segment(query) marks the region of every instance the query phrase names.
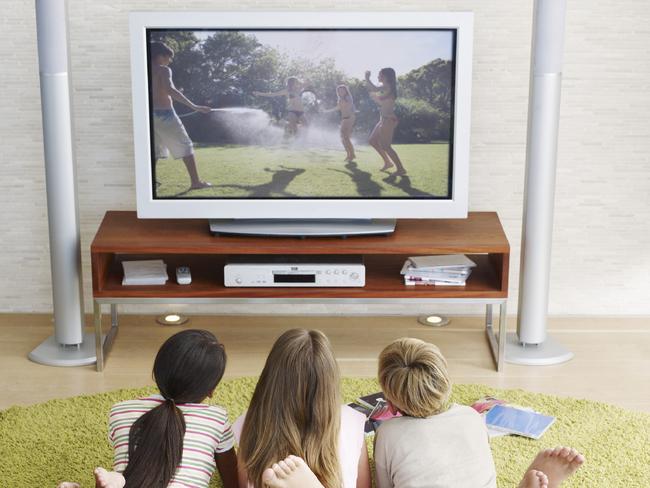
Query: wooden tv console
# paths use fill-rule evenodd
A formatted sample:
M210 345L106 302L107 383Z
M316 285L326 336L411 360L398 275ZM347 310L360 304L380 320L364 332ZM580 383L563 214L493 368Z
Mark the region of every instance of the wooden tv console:
M97 361L97 370L101 372L118 329L117 305L132 303L176 303L203 304L267 302L318 303L428 303L453 302L486 304L486 332L497 370L501 369L504 360L506 304L508 293L509 245L496 212L471 212L467 219L399 220L395 233L388 236L337 238L295 238L214 236L210 234L207 219L138 219L135 211L108 211L105 216L91 245L92 274ZM349 255L362 256L366 266L366 286L362 288L226 288L223 284L223 266L229 256L236 255ZM407 256L465 253L478 264L464 287L404 286L400 270ZM170 280L163 286L121 286L123 274L121 264L123 260L160 258L167 263ZM182 264L190 265L193 283L179 286L175 281L175 267ZM102 332L102 307L109 303L111 314L111 328L104 338ZM493 331L492 305L499 305L499 334Z

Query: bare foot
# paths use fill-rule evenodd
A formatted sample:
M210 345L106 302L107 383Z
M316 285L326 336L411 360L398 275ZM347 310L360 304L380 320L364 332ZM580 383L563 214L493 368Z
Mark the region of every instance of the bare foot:
M392 164L386 164L382 167L380 171L386 171L391 168L394 167L394 164L390 163Z
M94 470L94 474L96 482L96 488L123 488L125 485L125 479L121 473L113 471L107 471L103 468L99 467Z
M192 184L190 188L190 190L194 190L199 189L208 188L213 186L212 183L207 182L203 181L199 181L197 182Z
M62 482L56 487L59 488L80 488L80 486L78 483L72 482Z
M262 480L265 486L269 488L324 488L315 475L302 459L296 456L290 456L285 459L273 465L273 467L265 470L262 476Z
M547 449L539 452L531 464L528 470L535 470L543 472L548 478L548 488L556 488L560 486L563 481L575 473L585 462L585 458L577 450L567 447L557 447L554 449Z
M397 171L393 174L399 176L403 176L407 174L407 171L405 169L401 169Z
M548 488L548 478L543 472L531 469L532 470L527 471L518 487L519 488Z

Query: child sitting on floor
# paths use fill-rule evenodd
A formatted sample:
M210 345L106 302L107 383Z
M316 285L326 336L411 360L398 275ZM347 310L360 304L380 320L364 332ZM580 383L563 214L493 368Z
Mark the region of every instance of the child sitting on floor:
M483 418L472 408L455 404L448 405L451 388L446 361L436 346L413 338L402 338L393 342L382 351L379 358L379 382L388 403L394 413L399 411L402 415L382 423L377 431L374 454L377 488L496 488L496 472L488 440L488 434ZM560 448L541 451L530 466L519 488L547 487L555 488L582 465L584 458L574 449Z

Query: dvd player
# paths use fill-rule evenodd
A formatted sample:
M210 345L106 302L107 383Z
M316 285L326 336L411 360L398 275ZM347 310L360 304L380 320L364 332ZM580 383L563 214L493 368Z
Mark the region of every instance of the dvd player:
M263 257L242 257L230 260L224 267L224 286L229 287L365 287L365 267L360 257L337 256L265 256Z

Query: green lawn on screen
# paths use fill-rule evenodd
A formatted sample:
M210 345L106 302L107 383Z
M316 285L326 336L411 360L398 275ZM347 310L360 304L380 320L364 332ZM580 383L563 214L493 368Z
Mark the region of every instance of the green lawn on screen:
M448 144L402 144L393 146L402 160L408 173L405 177L392 175L394 168L387 173L380 170L383 165L381 158L370 146L356 146L357 159L352 163L344 163L345 153L342 149L299 149L285 147L241 146L196 147L195 153L199 174L203 180L211 182L214 186L210 188L189 191L189 177L182 161L169 159L158 161L156 166L157 196L164 198L174 197L185 198L226 197L237 198L344 197L353 198L446 196L448 177Z

